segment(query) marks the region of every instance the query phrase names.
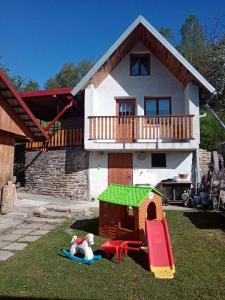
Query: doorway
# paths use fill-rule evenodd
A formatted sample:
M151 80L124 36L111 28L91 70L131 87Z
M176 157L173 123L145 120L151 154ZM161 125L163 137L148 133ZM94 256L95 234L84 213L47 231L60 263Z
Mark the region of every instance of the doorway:
M133 180L132 176L133 170L133 163L132 154L130 153L109 153L108 156L108 184L113 184L111 183L119 184L123 184L132 185Z
M156 219L156 206L154 202L150 202L147 209L147 218L148 220L152 220Z

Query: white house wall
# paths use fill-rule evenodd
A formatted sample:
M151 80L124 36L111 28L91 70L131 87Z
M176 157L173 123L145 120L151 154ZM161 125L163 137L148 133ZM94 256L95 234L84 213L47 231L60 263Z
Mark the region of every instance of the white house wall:
M136 107L138 115L144 115L144 96L160 96L164 97L171 96L172 100L172 114L183 114L185 110L184 105L184 87L153 54L148 51L141 42L138 42L136 46L131 50L117 66L104 80L96 89L98 96L94 104L94 114L101 116L112 116L116 115L116 111L115 98L120 97L136 97ZM144 53L150 53L150 76L130 76L130 53Z
M158 149L180 149L185 150L198 149L199 145L199 116L198 101L199 103L198 87L190 83L185 88L175 77L153 54L149 52L141 42L138 42L134 48L124 58L117 66L102 82L96 89L92 83L85 89L85 149L90 150L98 150L107 151L111 149L116 149L121 150L125 148L129 150L147 150L156 149L156 144L152 140L149 144L139 142L125 145L108 141L89 141L89 123L88 116L116 116L116 103L115 99L123 97L136 98L136 115L144 115L144 97L148 96L171 97L172 114L176 115L189 114L195 114L194 121L194 134L196 139L185 142L159 143ZM150 76L130 76L130 53L146 53L150 53Z
M139 153L135 152L133 155L133 180L134 184L139 184L148 183L154 186L158 184L162 180L169 178L174 178L172 177L178 176L179 173L183 173L188 174L188 181L191 177L192 161L192 152L167 152L166 155L167 168L153 168L151 165L151 153L146 151L146 155L145 159L139 159Z
M187 114L194 115L193 124L194 131L194 136L196 145L199 145L200 141L200 133L199 106L199 90L198 86L191 82L189 82L186 87L184 93L185 99L184 104L185 102L185 113Z
M171 152L166 152L167 158L167 168L152 168L151 163L151 152L145 152L145 156L139 154L139 152L133 152L133 184L144 184L148 183L154 186L158 184L162 179L172 178L180 173L188 174L189 181L191 177L192 165L192 152L177 151ZM90 152L89 161L89 188L90 198L96 198L108 185L108 152L97 152ZM142 156L142 159L139 158Z

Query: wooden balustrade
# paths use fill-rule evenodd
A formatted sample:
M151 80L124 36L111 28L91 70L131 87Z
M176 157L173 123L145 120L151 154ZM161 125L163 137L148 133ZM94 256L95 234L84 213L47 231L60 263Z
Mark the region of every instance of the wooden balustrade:
M118 142L134 142L138 140L169 140L188 140L193 139L193 115L171 115L167 116L133 116L129 117L111 116L103 116L89 117L89 140L112 140Z
M60 148L64 147L79 146L83 145L83 129L81 128L75 128L71 129L62 129L55 131L50 131L49 134L49 140L48 140L44 142L30 142L26 143L26 150L43 150Z

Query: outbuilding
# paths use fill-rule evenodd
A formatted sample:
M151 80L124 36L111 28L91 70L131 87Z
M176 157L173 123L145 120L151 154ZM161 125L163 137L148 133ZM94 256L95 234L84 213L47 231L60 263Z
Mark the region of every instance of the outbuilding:
M46 133L32 113L22 99L4 73L0 69L0 193L1 213L7 213L11 210L14 200L13 193L10 192L10 187L7 188L8 183L12 188L13 172L14 160L15 142L16 140L23 141L27 139L34 141L45 141L48 137Z

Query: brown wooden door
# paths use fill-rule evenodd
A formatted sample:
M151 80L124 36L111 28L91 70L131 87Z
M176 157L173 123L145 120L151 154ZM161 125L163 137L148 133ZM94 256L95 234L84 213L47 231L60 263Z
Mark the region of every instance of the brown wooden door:
M117 106L117 113L118 119L117 117L116 136L116 141L119 142L133 142L134 138L134 127L135 117L134 119L135 113L135 99L119 99L116 104Z
M132 154L128 153L112 153L108 155L108 173L109 171L108 179L108 183L110 184L114 183L132 185L132 173L133 169L132 158Z

